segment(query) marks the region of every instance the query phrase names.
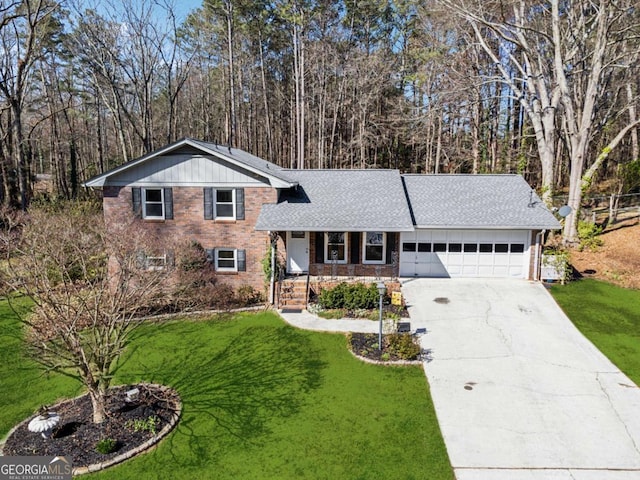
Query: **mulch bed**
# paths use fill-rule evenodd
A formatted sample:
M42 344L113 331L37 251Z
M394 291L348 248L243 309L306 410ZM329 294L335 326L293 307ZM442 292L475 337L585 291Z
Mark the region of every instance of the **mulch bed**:
M53 430L51 438L45 439L38 433L30 432L27 428L28 422L24 422L8 437L3 449L4 455L17 456L49 456L53 455L71 457L74 469L100 463L106 462L139 446L154 436L153 432L142 430L134 431L133 420L146 420L150 417L156 417L155 434L159 433L165 426L169 424L180 404L179 397L175 391L158 385L141 384L115 387L110 390L107 400L107 419L101 424L92 424L92 408L90 399L87 395L52 406L49 410L57 412L61 419L59 425ZM107 437L116 441L116 448L111 454L101 454L96 449L96 444ZM125 392L137 387L140 392L138 400L130 403L125 402Z
M387 362L418 363L427 358L429 352L421 352L416 358L410 359L401 358L393 351L388 348L389 347L386 335L382 335L382 349L378 349L378 334L368 333L350 333L348 336L349 347L352 353L357 356L369 361L385 363ZM413 342L418 342L415 338Z

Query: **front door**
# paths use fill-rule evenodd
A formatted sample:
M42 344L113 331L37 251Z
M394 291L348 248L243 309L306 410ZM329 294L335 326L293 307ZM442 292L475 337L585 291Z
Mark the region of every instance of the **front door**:
M287 232L287 273L298 273L307 272L309 267L309 249L308 232L295 231L291 232Z

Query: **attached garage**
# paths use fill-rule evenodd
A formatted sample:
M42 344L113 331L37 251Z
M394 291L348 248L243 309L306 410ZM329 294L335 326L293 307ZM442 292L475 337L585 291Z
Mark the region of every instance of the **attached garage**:
M544 231L559 228L559 223L521 175L457 175L402 175L414 225L414 231L401 233L399 251L399 276L404 277L489 277L532 278L536 276L536 261Z
M405 232L401 233L400 258L400 277L503 277L528 278L530 274L530 244L531 232L527 230L442 230L418 229L413 232Z

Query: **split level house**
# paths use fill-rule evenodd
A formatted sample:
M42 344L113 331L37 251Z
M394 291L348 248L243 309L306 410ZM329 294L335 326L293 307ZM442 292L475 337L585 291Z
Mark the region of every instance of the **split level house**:
M402 174L397 170L378 169L356 170L302 170L286 169L238 149L191 139L184 139L90 179L85 186L102 188L105 219L108 225L138 216L139 228L152 230L159 238L188 240L199 243L207 253L207 259L223 281L235 287L250 285L261 292L265 283L262 262L273 243L288 275L343 277L503 277L538 279L541 244L545 231L560 228L559 222L520 175L452 175ZM166 259L161 251L152 253L156 268Z

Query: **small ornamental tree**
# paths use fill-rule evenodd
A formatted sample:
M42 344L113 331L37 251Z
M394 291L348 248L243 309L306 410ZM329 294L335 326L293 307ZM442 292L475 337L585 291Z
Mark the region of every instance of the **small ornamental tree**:
M101 211L94 206L70 204L62 208L34 209L19 219L4 222L3 244L7 257L6 269L3 273L3 283L11 290L30 299L33 305L29 312L16 310L26 327L25 338L30 356L48 371L55 371L80 381L87 389L92 402L94 423L101 423L106 417L105 398L119 358L129 344L132 333L140 323L140 313L150 308L161 294L172 266L150 268L139 260L146 254L157 255L152 246L160 244L144 234L134 218L126 225L113 225L106 231Z

